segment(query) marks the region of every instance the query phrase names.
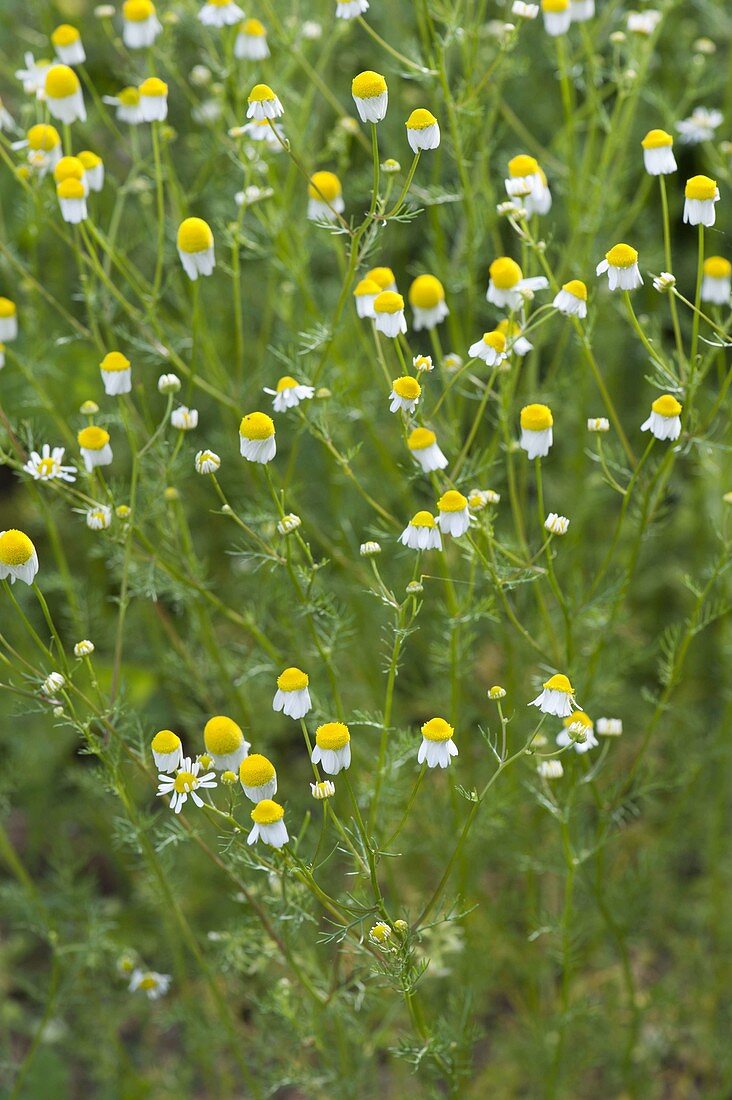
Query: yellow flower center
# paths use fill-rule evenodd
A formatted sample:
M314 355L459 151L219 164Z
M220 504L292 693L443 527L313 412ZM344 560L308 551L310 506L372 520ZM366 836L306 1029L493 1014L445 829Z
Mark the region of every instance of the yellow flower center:
M102 164L102 158L93 152L88 150L85 150L78 153L78 158L86 170L92 169Z
M354 291L354 296L376 296L380 293L382 288L372 278L363 278L357 285Z
M0 318L6 318L15 316L17 312L17 308L14 302L9 299L4 297L0 297Z
M421 388L416 379L411 376L404 376L392 381L392 390L401 398L409 400L414 400L420 396L421 392Z
M624 243L619 243L612 247L606 254L605 258L610 266L622 268L627 268L632 266L637 263L638 257L638 251L629 245Z
M212 230L205 220L195 217L191 217L184 220L179 227L177 237L177 245L180 250L189 253L197 253L206 251L213 246L214 240Z
M275 775L275 769L271 762L264 756L260 754L252 754L242 761L239 771L239 777L243 785L250 787L259 787L272 780Z
M703 270L705 275L716 279L729 278L732 274L732 265L726 258L718 256L710 256L705 260Z
M543 684L543 688L550 690L557 691L573 695L574 690L567 676L562 674L555 674Z
M79 180L74 178L67 178L57 185L57 194L60 199L81 199L85 197L85 192L83 183Z
M445 741L453 737L454 732L454 728L447 723L447 721L440 717L435 717L424 724L421 728L422 735L428 740L438 742Z
M350 742L350 733L348 727L344 723L338 722L330 722L319 726L316 731L316 743L321 749L330 750L336 750L341 749Z
M121 105L127 107L133 107L139 105L140 97L140 91L137 87L129 86L124 88L119 92L117 97L119 100Z
M518 336L521 330L520 325L516 322L511 322L507 319L503 319L498 324L496 330L504 335L506 338Z
M257 824L262 825L271 825L282 819L284 815L284 808L272 800L267 799L261 801L255 806L250 815L251 819Z
M467 508L468 504L467 498L463 494L456 490L452 489L445 492L437 502L437 506L440 511L449 513L462 511Z
M309 676L298 668L293 666L286 669L277 677L277 687L281 690L287 692L299 691L309 686Z
M23 565L31 559L35 548L29 537L24 533L15 529L10 529L0 535L0 563L6 566L16 566Z
M253 412L244 416L241 421L239 431L241 436L249 440L265 440L275 435L275 427L272 418L261 412Z
M566 11L569 7L570 0L541 0L542 4L542 11L550 13L560 13Z
M391 268L387 267L375 267L365 274L364 278L374 282L383 290L396 282L394 274Z
M250 18L240 25L240 32L250 36L261 37L266 36L266 30L263 24L256 18Z
M434 516L428 511L423 510L416 513L412 518L409 526L427 528L434 528L436 524Z
M63 99L74 95L80 88L79 80L73 70L65 65L54 65L49 68L46 74L45 87L46 97L53 99Z
M271 101L277 98L273 90L267 84L257 84L252 89L248 97L248 103L258 102Z
M685 191L685 196L687 199L707 201L714 199L717 193L717 185L716 181L703 175L698 175L689 179L686 184Z
M124 19L131 22L143 22L152 17L155 13L155 8L151 0L125 0L122 11Z
M27 138L30 149L37 151L49 152L58 146L60 142L60 137L55 127L45 124L37 124L30 128L27 133Z
M406 122L406 128L417 130L422 130L434 125L437 121L436 117L429 111L423 108L419 108L412 111Z
M230 718L222 715L210 718L204 728L204 741L207 751L214 755L227 755L239 749L244 739L241 728Z
M508 163L508 169L510 178L520 178L535 175L539 173L539 166L538 162L535 158L525 154L520 154L513 158Z
M177 750L181 745L181 740L172 730L160 730L154 737L151 743L151 747L156 753L165 754L171 753Z
M587 301L587 288L584 282L580 280L571 280L563 285L562 289L577 298L583 301Z
M195 775L190 771L179 771L175 777L174 790L178 793L186 793L195 789L198 785L198 781Z
M396 314L404 309L404 299L399 293L392 291L382 291L375 300L374 305L375 312L379 313Z
M324 200L331 203L342 194L342 187L339 178L333 173L329 171L319 171L312 175L308 189L308 193L310 198L318 200Z
M146 97L151 98L166 97L168 93L168 85L163 81L156 77L150 77L143 81L139 88L140 95Z
M671 147L673 144L673 136L661 129L652 129L646 135L641 143L644 149L652 149L666 147Z
M152 975L147 975L141 979L139 983L139 988L144 991L149 991L157 988L158 984L158 980Z
M279 379L276 388L277 392L280 393L288 389L295 388L300 384L292 376L284 376Z
M411 285L409 292L409 301L412 306L424 309L432 309L445 300L445 293L442 284L435 276L428 274L417 276Z
M682 406L673 395L666 394L659 397L652 404L652 411L664 417L676 417L682 412Z
M504 333L498 329L483 333L482 342L488 346L499 352L504 352L506 344L506 337Z
M53 457L42 458L38 466L38 471L42 477L47 477L55 472L58 468L58 464Z
M77 436L78 443L81 448L89 450L100 450L110 442L110 434L104 429L94 424L80 430Z
M367 70L357 75L352 82L352 95L357 98L363 99L374 98L379 96L387 91L387 85L383 76L373 71Z
M589 716L584 711L576 711L564 718L563 725L567 728L574 724L578 724L590 729L592 728L593 724Z
M74 27L68 24L60 24L53 32L51 36L52 44L57 47L62 47L70 45L78 41L80 37L79 31Z
M501 257L492 262L489 268L489 275L492 282L497 289L512 289L523 277L521 268L514 260L508 257Z
M413 430L408 437L407 444L410 450L420 450L431 446L436 443L436 436L434 432L424 427L418 427Z
M130 361L121 353L117 351L107 353L100 365L101 370L108 372L118 372L130 369Z
M553 426L553 419L551 411L547 406L540 404L531 404L522 408L520 416L520 422L522 429L534 431L543 431Z

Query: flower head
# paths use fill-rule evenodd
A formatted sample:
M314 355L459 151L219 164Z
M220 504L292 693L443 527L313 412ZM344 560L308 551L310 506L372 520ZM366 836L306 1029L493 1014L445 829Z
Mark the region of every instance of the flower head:
M429 768L439 767L443 769L450 765L451 758L458 755L458 750L453 740L454 728L448 724L446 720L440 717L430 719L421 727L422 739L418 754L418 764L426 763Z
M664 394L652 402L650 417L641 426L641 431L650 431L658 439L663 441L667 440L674 441L679 437L681 430L680 414L683 407L673 395Z
M677 170L677 165L673 151L673 136L662 129L653 129L646 134L641 143L643 150L644 165L647 173L654 176L670 174Z
M412 111L406 122L407 139L412 150L415 154L424 150L431 150L437 148L440 143L440 128L437 120L431 112L424 108L419 108Z
M12 585L16 580L20 580L29 585L33 583L39 567L38 558L33 542L24 532L16 529L9 529L0 533L0 579L9 579Z
M296 667L288 667L277 677L277 689L273 701L273 710L284 714L296 720L303 718L312 709L312 704L309 692L309 678L307 674Z
M386 81L382 75L370 70L366 70L355 77L352 82L352 95L361 121L375 123L382 121L386 114L388 106L388 91Z
M442 549L442 543L440 531L434 516L429 511L419 511L413 517L399 538L400 542L411 549L417 550Z
M86 111L82 92L79 80L74 71L67 65L59 64L50 66L46 73L44 87L46 101L50 113L53 118L66 124L70 124L78 120L82 122L86 120Z
M267 414L260 412L251 412L242 418L239 429L241 455L249 461L262 464L272 461L276 454L275 428L273 420Z
M713 226L715 222L715 204L719 199L719 191L715 180L703 175L697 175L688 180L685 187L685 200L683 216L684 222L693 225Z
M334 222L345 208L340 179L335 173L328 171L318 171L311 176L308 188L308 205L307 216L309 220Z
M376 298L373 304L375 325L378 331L391 338L396 338L402 333L406 333L407 328L404 310L404 300L401 294L387 290L381 292Z
M212 231L207 222L197 217L189 217L180 224L177 236L177 246L179 257L186 273L191 280L195 281L199 275L210 276L215 266L214 239Z
M212 759L214 768L219 771L228 770L236 770L249 752L250 744L245 740L242 730L234 720L224 715L217 715L208 720L204 728L204 744Z
M151 742L151 750L156 766L160 772L170 773L176 770L182 765L183 757L183 749L181 739L173 731L165 729L156 733Z
M633 290L644 284L638 265L638 252L630 245L621 242L612 247L605 255L605 259L598 264L596 271L598 276L604 273L608 274L609 287L612 292L618 289L625 291Z
M449 534L455 537L459 537L466 533L470 526L471 519L468 507L468 499L457 490L451 489L445 492L437 502L439 527L443 534Z
M107 353L100 364L100 372L106 395L118 395L130 392L131 388L131 363L123 354L117 351Z
M424 472L428 473L438 469L443 469L448 465L448 461L438 445L436 434L430 429L423 427L417 427L412 430L407 439L407 445L412 456L418 463Z
M58 479L68 482L74 482L76 478L76 467L62 464L65 451L62 447L51 448L49 444L44 444L40 453L33 450L23 468L36 481L49 481Z
M205 804L197 792L202 789L209 789L217 786L217 782L213 771L200 775L202 765L200 761L193 762L190 757L184 757L173 775L162 773L158 776L159 782L157 794L161 796L171 795L170 808L175 814L179 814L189 795L197 807L201 808Z
M247 838L247 844L252 845L259 839L270 846L278 849L284 846L290 840L284 821L284 810L282 806L270 799L264 799L255 806L250 815L254 825Z
M350 732L347 725L337 721L323 724L316 729L316 744L311 757L313 764L319 764L324 772L329 775L337 775L340 771L349 768L351 761Z
M151 47L158 35L162 30L162 26L157 17L155 6L150 0L125 0L122 7L123 25L123 42L130 49L142 49Z
M530 404L522 408L520 415L520 425L521 429L520 446L525 451L530 459L546 457L553 442L553 416L549 407L542 404Z
M257 803L272 799L277 791L277 775L273 764L264 756L260 754L251 754L242 761L239 767L239 779L245 794L252 802Z
M271 88L265 84L257 84L251 90L248 97L248 103L247 118L253 118L259 120L275 119L283 115L284 110L279 99Z
M87 472L91 472L96 466L110 465L113 459L109 433L98 425L89 425L78 432L77 439Z
M563 674L555 674L544 682L542 691L537 698L529 704L540 708L544 713L564 718L572 713L577 707L574 697L574 690L567 676Z

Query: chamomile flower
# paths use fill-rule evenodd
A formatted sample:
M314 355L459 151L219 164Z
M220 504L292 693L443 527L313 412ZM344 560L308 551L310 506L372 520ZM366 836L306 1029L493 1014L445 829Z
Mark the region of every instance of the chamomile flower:
M571 19L572 23L579 23L588 21L594 17L595 13L595 0L571 0Z
M732 264L726 258L719 256L710 256L703 263L703 277L701 291L701 300L707 302L720 305L725 305L729 303L732 290Z
M130 125L139 125L144 121L140 105L140 90L132 85L122 89L117 96L103 96L102 99L104 103L114 106L117 120Z
M434 365L431 356L419 354L413 357L412 362L413 368L417 371L418 375L422 373L429 373L434 369Z
M195 429L198 424L198 410L184 406L180 406L172 411L170 418L170 422L173 427L180 431L189 431Z
M74 645L74 655L78 658L84 658L89 656L94 653L95 649L94 643L87 639L82 639Z
M157 77L149 77L139 85L139 110L143 122L161 122L167 118L168 110L168 85Z
M276 389L264 388L263 392L273 396L273 410L278 413L284 412L291 408L297 407L302 401L312 399L314 395L314 387L302 384L290 376L284 376L279 379Z
M374 307L374 303L376 299L382 291L378 283L368 278L363 278L358 283L353 293L357 311L359 318L367 318L374 319L375 315Z
M575 279L562 285L560 290L555 297L552 304L558 311L566 316L576 316L583 320L587 314L587 287L583 281Z
M82 92L79 80L74 71L66 65L58 64L50 67L46 73L44 87L45 97L49 112L54 119L66 124L70 124L76 121L85 121L87 116Z
M234 25L244 19L244 11L232 0L208 0L198 12L198 19L205 26L221 27Z
M618 289L624 291L634 290L644 284L638 265L638 252L630 245L623 243L615 244L606 254L605 258L597 265L596 272L598 276L607 272L609 287L612 292Z
M653 129L646 134L642 141L644 164L646 172L653 176L671 174L677 170L677 165L673 151L673 136L661 129Z
M445 769L451 763L451 758L458 755L458 749L453 740L454 730L443 718L437 717L431 719L421 727L422 739L417 758L419 764L426 763L429 768L439 767Z
M421 394L421 387L417 379L410 375L406 375L392 381L392 389L389 396L390 402L390 411L394 413L401 411L409 413L413 413L419 401Z
M33 96L40 101L45 100L45 77L48 70L51 66L51 62L44 60L35 61L33 53L25 52L24 58L25 69L16 70L15 77L23 84L23 90L26 95Z
M610 428L609 419L603 417L587 418L587 430L596 433L604 433L609 432Z
M95 504L84 513L87 527L91 530L96 531L107 530L111 526L112 518L112 510L110 506L102 504Z
M541 458L546 457L553 443L553 416L548 406L534 403L523 407L520 414L520 424L521 428L520 445L521 449L525 450L529 459Z
M323 801L335 795L335 784L330 780L326 780L310 784L311 794L314 799L319 801Z
M212 766L218 771L231 770L237 770L243 759L248 755L250 744L245 740L242 730L230 717L219 715L208 720L204 728L204 742L206 751L212 759Z
M180 391L182 383L179 377L173 373L167 373L159 376L157 383L157 389L162 394L172 394Z
M572 714L573 710L578 708L574 698L574 690L567 676L562 674L555 674L544 683L542 692L528 705L537 706L544 713L563 718Z
M392 291L382 291L373 302L375 328L389 338L397 338L399 334L406 333L407 327L404 310L404 299L399 293Z
M724 120L721 112L701 106L694 109L690 117L676 123L676 128L679 133L682 143L689 144L698 144L709 141L713 141L715 137L715 132Z
M276 152L283 152L281 141L284 135L282 127L279 123L271 123L266 119L252 119L237 129L237 137L239 132L250 140L257 142L264 142L268 148Z
M117 351L113 351L106 354L100 365L100 372L106 395L118 395L130 392L131 388L131 363L123 354Z
M421 151L439 148L441 138L439 125L434 115L429 111L423 108L419 108L412 111L406 122L407 139L411 149L415 154Z
M336 7L336 17L345 20L350 20L355 19L364 14L369 9L369 0L337 0Z
M77 439L87 472L91 472L96 466L105 466L112 463L113 457L109 433L104 429L96 425L89 425L78 432Z
M313 764L319 765L324 772L329 775L337 775L340 771L349 768L351 761L350 733L347 725L337 721L323 724L316 729L316 744L313 750L311 759Z
M207 772L201 775L201 765L200 761L193 762L190 757L184 757L174 775L162 773L158 775L159 784L157 792L158 796L171 796L170 807L175 814L179 814L189 795L197 807L201 808L204 803L197 791L217 787L217 782L214 772Z
M506 192L511 198L519 199L527 214L547 214L551 206L551 194L544 173L535 158L525 154L520 154L508 161L508 177L504 181Z
M31 586L39 568L37 552L31 539L22 531L15 529L8 529L0 533L0 580L9 579L12 585L17 579Z
M650 431L654 437L662 441L674 441L679 437L681 430L680 414L683 407L673 395L664 394L652 402L650 417L641 426L641 431Z
M277 689L273 699L272 707L275 712L281 712L295 720L300 720L311 710L312 704L309 692L309 676L297 667L288 667L277 677Z
M629 32L635 33L649 38L655 31L662 18L662 13L652 8L642 12L628 11L627 20L627 28Z
M82 184L83 192L85 196L88 192L88 184L86 180L86 172L82 162L77 156L63 156L58 161L53 170L53 177L57 185L69 179L74 180Z
M399 542L411 549L421 551L434 549L442 550L442 541L440 531L434 516L428 511L421 510L417 512L399 537Z
M85 51L79 31L74 27L68 24L61 24L51 33L51 39L58 61L69 66L83 64L86 59Z
M486 297L488 301L500 308L518 309L525 297L537 290L544 289L549 285L545 277L524 278L520 266L512 259L508 257L500 257L492 262L489 269L489 283Z
M596 733L601 736L618 736L622 735L623 729L623 724L621 719L601 717L596 720L595 727Z
M545 529L552 535L561 536L566 534L570 522L568 518L552 512L548 514L544 524Z
M0 297L0 340L4 343L9 343L15 340L18 334L17 308L14 302L5 297Z
M206 221L197 217L188 217L180 224L177 235L177 247L180 260L186 273L190 280L196 281L199 275L204 276L210 276L215 266L214 241L212 230Z
M541 5L545 31L551 36L555 37L563 35L568 32L572 19L570 0L541 0Z
M377 123L383 120L387 112L388 104L388 91L386 81L382 75L370 70L366 70L355 77L352 82L352 95L361 121L367 123Z
M252 846L259 839L269 846L279 849L289 842L289 836L284 821L284 810L282 806L270 799L264 799L257 804L250 814L251 819L254 823L253 827L248 836L247 843Z
M209 475L214 473L220 468L221 460L217 454L210 450L202 450L197 452L194 461L194 467L197 473L204 475Z
M442 534L449 534L457 538L466 533L470 526L471 520L467 498L457 490L451 489L445 492L437 502L438 514L438 523Z
M597 747L598 742L594 734L592 721L585 712L579 710L564 718L564 729L556 736L556 744L563 748L573 747L578 754L584 754L592 748Z
M533 20L537 18L540 10L539 4L528 3L523 0L513 0L511 11L512 15L528 20Z
M507 358L506 345L506 336L497 329L484 333L481 339L470 346L468 353L471 358L477 358L483 360L489 367L498 364Z
M54 447L52 450L49 444L44 444L40 453L36 451L32 451L28 460L22 468L35 480L40 481L62 480L68 482L74 482L76 478L76 468L72 466L66 466L62 464L65 451L64 447Z
M170 975L148 970L134 969L130 981L129 988L130 992L142 992L152 1001L160 999L168 992L172 979Z
M424 427L417 427L412 430L407 439L407 446L412 456L424 472L428 473L440 469L444 469L448 464L448 460L438 445L436 434L432 431Z
M277 791L277 780L276 771L272 763L264 756L260 754L251 754L242 761L239 767L239 780L246 796L256 804L266 800L272 800Z
M89 191L98 192L102 190L104 183L105 172L102 158L92 151L88 150L83 150L78 155L78 159L83 165L85 172L85 178Z
M28 130L25 139L13 143L12 148L16 150L28 147L28 159L31 166L42 179L50 169L52 171L62 156L62 146L60 136L56 128L49 124L40 123L33 126Z
M235 58L247 60L264 60L270 56L266 28L257 18L249 18L240 25L234 47Z
M506 359L511 354L515 354L520 357L523 357L533 350L534 345L522 334L521 324L517 321L504 318L497 325L495 331L503 335L505 341Z
M279 99L271 88L265 84L257 84L251 90L248 97L248 103L247 118L252 118L259 120L275 119L283 115L284 110Z
M156 733L151 742L151 749L156 768L161 772L172 773L182 765L183 757L182 741L173 731L165 729Z
M241 455L249 461L262 464L266 464L273 460L276 454L275 427L273 420L267 415L261 412L251 412L242 418L239 429Z
M434 275L425 274L417 277L411 284L408 295L409 302L413 312L413 327L416 332L424 329L431 330L441 323L450 312L445 300L445 292L442 284Z
M125 0L122 7L122 35L125 46L130 49L143 49L151 47L162 30L162 26L157 17L155 6L150 0Z
M683 215L683 222L692 225L701 225L709 227L715 224L715 211L714 204L719 200L720 194L715 180L703 175L697 175L688 180L685 187L685 201Z
M314 221L321 221L334 222L345 208L345 204L342 193L342 185L337 175L329 171L318 171L311 176L308 187L308 196L307 219Z
M501 498L500 494L494 490L482 490L478 488L474 488L469 491L468 498L468 505L471 512L476 513L481 511L486 508L489 504L496 504L500 502Z
M365 274L364 278L374 282L378 285L381 291L397 291L397 285L393 270L389 267L384 266L380 266L371 269Z
M537 773L542 779L549 780L562 778L564 774L564 769L561 761L557 759L541 760L537 765Z
M676 278L671 272L661 272L659 276L653 276L653 288L659 293L666 293L676 285Z

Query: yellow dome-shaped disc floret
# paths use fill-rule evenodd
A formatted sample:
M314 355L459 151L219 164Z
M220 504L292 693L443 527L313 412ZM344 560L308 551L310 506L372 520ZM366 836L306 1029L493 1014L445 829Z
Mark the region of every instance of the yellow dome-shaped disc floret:
M437 503L439 510L445 512L455 512L462 511L467 508L468 504L467 498L463 494L456 490L450 489L443 494Z
M106 430L96 425L89 425L78 432L77 438L78 444L81 448L88 450L100 450L106 446L110 440L110 435Z
M338 750L344 748L350 741L350 732L347 725L341 722L336 721L323 724L316 729L316 743L319 748L326 750Z
M142 82L139 87L140 96L151 98L158 98L167 96L168 92L168 85L163 81L156 77L149 77Z
M296 388L299 384L296 379L291 376L282 376L278 381L276 387L276 392L279 393L292 388Z
M448 740L452 738L454 734L454 728L448 724L446 720L440 717L435 717L426 722L421 728L421 733L427 740L439 742Z
M393 291L382 291L375 300L374 305L375 312L379 313L394 314L404 310L404 299L402 295Z
M54 167L53 174L56 183L60 183L67 179L72 178L78 180L83 180L85 173L85 169L81 160L75 156L63 156Z
M100 369L107 372L121 372L129 369L131 365L129 360L121 353L117 351L111 351L105 356L100 365Z
M272 437L275 433L275 427L274 422L271 417L261 412L252 412L244 416L240 423L239 431L240 435L249 440L263 440Z
M583 301L587 301L587 288L584 282L580 280L575 279L563 284L562 289L563 290L577 298Z
M555 674L542 684L546 690L563 692L570 695L574 695L574 690L568 677L563 674Z
M538 162L534 157L524 154L519 154L508 161L508 170L510 178L520 178L539 174L540 170Z
M432 309L445 299L445 292L442 284L434 275L424 274L419 276L412 282L408 297L411 305L422 309Z
M54 46L59 47L69 46L80 40L80 33L76 28L69 24L61 24L51 33L51 41Z
M717 185L716 181L704 175L696 175L688 180L685 187L685 197L688 199L706 201L715 199L717 192Z
M434 516L429 511L421 510L416 513L411 519L410 524L415 527L433 528L437 525Z
M286 669L277 677L277 686L281 691L290 692L304 690L309 684L309 676L298 668L293 666Z
M396 282L393 270L388 267L380 266L382 267L376 267L367 272L364 278L375 282L381 290L385 290L389 287L393 286Z
M418 130L422 130L437 123L436 117L428 110L424 108L418 108L412 111L406 122L406 126L410 129Z
M710 256L704 261L703 270L704 275L712 278L719 279L730 278L732 275L732 264L726 258L719 256Z
M80 179L73 178L67 178L57 185L57 194L60 199L84 199L86 192L83 184Z
M228 756L239 748L244 738L241 728L230 717L220 715L210 718L204 728L204 743L208 752L215 756Z
M352 81L352 96L362 99L367 99L377 97L388 91L385 79L382 75L370 70L367 70L357 75Z
M501 353L505 351L506 343L506 335L498 327L497 329L484 333L482 338L482 342L497 351Z
M253 788L260 787L272 780L275 775L274 765L262 754L251 754L242 761L239 768L239 777L243 786Z
M153 752L163 755L172 753L181 748L181 740L173 731L165 729L156 733L152 740L151 745Z
M573 725L580 725L588 729L591 729L593 725L591 718L583 711L577 710L563 719L563 724L566 729Z
M140 89L133 86L127 86L120 91L117 97L119 100L121 105L125 107L135 107L139 105L140 97Z
M133 22L144 22L151 18L155 13L155 8L151 0L125 0L122 10L123 18L128 21Z
M534 403L523 407L520 414L520 423L522 428L531 431L543 431L553 426L553 417L551 411L548 406Z
M331 203L342 194L342 185L337 175L329 171L318 171L311 176L308 188L308 194L310 198Z
M5 318L14 317L17 313L17 308L14 302L5 297L0 297L0 318Z
M214 243L212 230L206 221L197 217L191 217L185 219L179 226L177 237L177 247L182 251L189 253L194 253L206 251L212 247Z
M56 99L65 99L75 94L80 88L79 80L74 71L67 65L53 65L47 70L45 81L45 91L47 98Z
M392 390L400 397L407 400L416 400L421 394L421 387L414 377L406 375L392 381Z
M193 772L185 770L181 770L176 773L174 784L174 791L179 794L188 793L193 790L199 785L197 779Z
M654 412L665 417L678 417L682 410L682 406L674 396L669 394L665 394L654 400L651 407Z
M0 534L0 565L15 566L23 565L31 559L35 552L34 544L24 532L16 529L10 529Z
M36 124L29 129L26 136L29 148L34 151L38 151L49 152L57 147L60 143L60 137L56 128L48 124Z
M498 324L495 331L500 332L506 339L514 337L519 335L521 331L521 327L519 323L515 321L509 321L509 319L503 319Z
M631 267L638 262L638 253L636 249L625 243L620 243L615 245L606 253L605 258L608 264L614 267L625 268Z
M641 143L644 149L653 149L673 146L673 138L671 134L661 129L652 129L646 134Z
M275 100L277 98L273 90L267 84L256 84L251 90L248 97L248 101L250 104L254 102L263 102Z
M489 276L495 287L499 289L506 290L513 288L524 277L520 266L512 259L508 257L500 257L492 262L489 268Z
M378 296L382 288L372 279L363 277L357 285L354 291L354 296Z
M239 25L239 29L240 33L256 37L262 37L266 36L266 29L259 19L253 18L249 18Z
M407 444L410 450L421 450L431 446L436 443L436 434L432 431L423 427L417 427L408 435Z
M566 11L570 5L570 0L541 0L542 11L550 13L560 13Z
M78 159L83 165L85 170L90 170L102 164L102 158L92 151L90 150L85 150L78 153Z
M259 802L251 812L250 816L252 821L258 825L271 825L281 820L284 816L284 810L282 806L270 799L266 799Z

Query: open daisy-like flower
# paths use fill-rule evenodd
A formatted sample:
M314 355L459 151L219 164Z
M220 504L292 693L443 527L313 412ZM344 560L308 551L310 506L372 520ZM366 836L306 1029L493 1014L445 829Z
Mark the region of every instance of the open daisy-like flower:
M523 407L520 414L520 424L521 428L520 447L526 451L529 459L541 458L546 457L553 442L553 416L548 406L534 403Z
M407 445L412 456L426 473L445 468L448 464L448 460L438 445L436 434L431 430L425 427L417 427L412 430L407 439Z
M284 376L279 379L276 389L264 388L263 392L273 396L273 411L280 413L298 406L302 401L312 399L314 395L314 387L300 383L291 376Z
M455 537L460 537L468 531L471 520L467 498L457 490L451 489L445 492L437 502L439 527L443 534L449 534Z
M345 204L342 193L342 185L337 175L329 171L318 171L311 176L308 188L308 201L307 216L308 220L334 222L345 208Z
M63 64L71 66L85 63L86 57L84 47L78 29L69 24L61 24L51 33L51 39L58 61Z
M0 580L9 579L12 585L17 579L31 586L39 568L39 564L36 549L30 538L22 531L15 529L9 529L0 533Z
M123 354L117 351L113 351L106 354L100 365L100 372L106 395L120 395L131 391L131 363Z
M145 49L153 45L158 35L162 30L162 26L157 17L155 6L150 0L125 0L122 9L122 16L123 20L122 29L123 43L130 49Z
M238 724L228 717L223 715L217 715L208 720L204 728L204 742L207 754L211 757L215 769L219 771L237 770L247 755L251 746L245 739L242 731Z
M396 338L407 331L407 327L404 309L404 300L401 294L394 291L382 291L376 298L373 304L375 325L377 330L390 338Z
M556 37L566 34L569 29L572 19L570 0L541 0L541 6L543 17L544 27L548 35Z
M181 739L173 731L165 729L156 733L151 742L151 749L155 764L160 772L169 773L181 767L184 757Z
M247 843L252 846L259 839L270 846L279 849L289 842L289 836L284 821L284 810L282 806L270 799L264 799L257 804L251 812L250 818L254 823L253 827L248 836Z
M662 441L668 440L673 441L677 439L681 432L681 425L680 414L683 407L673 395L664 394L652 402L650 417L641 426L641 431L650 431L654 437Z
M204 805L203 801L197 792L202 789L209 789L218 786L214 771L200 774L202 765L199 761L193 762L190 757L185 757L174 775L159 773L158 796L171 796L170 807L175 814L179 813L190 795L195 805L200 808Z
M74 71L67 65L58 64L50 67L46 72L44 85L45 97L49 112L53 118L66 124L70 124L78 120L82 122L86 120L86 111L80 83Z
M597 265L596 272L598 276L607 272L609 288L612 292L618 289L624 291L634 290L644 284L638 265L638 253L636 249L626 243L619 243L612 247L606 254L604 259Z
M264 800L272 800L277 791L277 779L275 767L266 757L260 754L251 754L242 761L239 768L239 780L246 796L253 802L257 804Z
M439 767L443 769L450 764L451 758L458 755L458 749L453 740L454 730L443 718L437 717L428 721L421 727L422 741L418 753L418 764L426 763L429 768Z
M732 264L726 258L719 256L710 256L703 262L703 277L701 291L701 300L719 305L724 305L729 303L732 292Z
M394 413L401 411L409 413L414 412L421 395L421 387L417 379L410 375L405 375L392 381L392 389L389 396L390 402L390 411Z
M399 542L411 549L420 551L435 549L442 550L441 534L435 518L429 511L422 510L416 513L402 533L399 538Z
M130 978L129 988L130 992L143 992L151 1002L160 999L168 992L172 979L170 975L135 967Z
M587 287L581 280L575 279L564 284L556 295L552 304L558 311L566 316L576 316L583 320L587 314Z
M241 455L249 461L261 464L265 464L273 460L276 454L275 428L273 420L268 415L261 412L251 412L242 418L239 429Z
M701 225L708 227L714 225L716 216L715 204L720 198L719 191L715 180L703 175L697 175L688 180L685 187L685 201L683 215L683 221L691 225Z
M564 718L564 729L556 736L556 745L565 748L573 747L576 752L581 755L587 752L592 748L597 747L598 742L594 734L592 721L585 712L578 710Z
M77 439L87 472L91 472L96 466L105 466L112 463L113 457L109 433L98 425L89 425L78 432Z
M430 111L424 108L414 109L405 123L408 143L415 154L421 151L434 149L439 147L441 136L438 121Z
M345 20L349 20L356 19L367 11L369 7L369 0L337 0L336 7L336 17Z
M379 123L385 117L388 106L388 90L386 82L382 75L370 70L366 70L355 77L352 82L352 94L361 122Z
M300 720L310 711L312 704L309 692L309 676L297 667L288 667L277 677L277 690L273 699L273 710L284 714L296 720Z
M267 40L267 31L261 21L255 18L249 18L239 26L234 48L235 58L247 60L263 60L271 56Z
M313 764L319 765L326 774L335 775L350 766L351 760L350 732L348 726L341 722L337 721L323 724L316 729L316 744L313 750L311 759Z
M644 165L647 173L654 176L670 174L677 170L677 165L673 151L673 136L662 129L653 129L646 134L641 143L643 150Z
M40 452L32 451L28 460L22 468L37 481L49 481L57 479L73 483L76 479L76 467L62 464L66 448L60 447L51 448L49 444L44 444Z
M284 109L279 99L272 89L267 84L257 84L251 90L248 97L248 103L247 118L259 120L274 119L283 115Z
M518 309L526 297L530 297L536 290L545 289L548 285L547 279L542 276L524 278L522 270L518 263L509 257L500 257L491 263L489 270L489 284L486 296L488 301L500 308L514 310Z
M195 217L188 217L180 224L177 236L177 247L180 260L188 278L194 281L200 276L210 276L215 266L215 257L213 232L205 220Z
M363 278L358 283L353 293L357 312L359 318L375 319L374 303L376 299L382 291L378 283L371 279L367 278Z
M500 363L507 358L505 334L498 329L483 333L482 338L471 345L468 351L469 357L483 360L489 367Z
M233 25L240 22L244 17L244 11L232 0L208 0L199 11L198 16L199 21L205 26L221 27Z
M416 332L424 329L431 330L441 323L450 312L445 300L445 293L443 285L434 275L424 274L417 277L411 284L408 295L409 302L413 312L413 327Z
M548 213L551 208L552 198L545 174L535 158L526 154L519 154L508 161L508 176L504 181L506 191L510 198L518 200L528 215Z
M139 85L139 110L143 122L163 122L167 118L168 110L168 84L156 77L149 77Z
M567 676L562 674L555 674L544 683L542 692L528 705L537 706L544 713L564 718L572 714L573 710L578 708L574 698L574 690Z

